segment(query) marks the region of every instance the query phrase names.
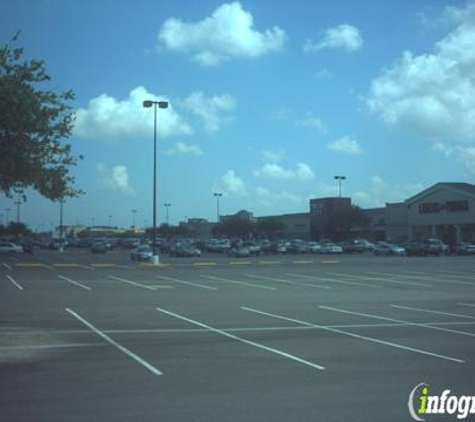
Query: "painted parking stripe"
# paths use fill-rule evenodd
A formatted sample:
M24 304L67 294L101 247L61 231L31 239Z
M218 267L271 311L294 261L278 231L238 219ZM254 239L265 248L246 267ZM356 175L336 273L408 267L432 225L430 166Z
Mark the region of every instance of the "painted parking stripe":
M468 303L461 302L457 303L458 305L470 307L475 307L475 304L472 303Z
M345 310L337 308L325 306L319 306L320 309L322 309L341 313L346 314L365 317L380 320L398 323L406 324L406 326L412 326L421 327L429 329L457 334L466 336L471 337L475 337L475 333L468 332L431 325L403 320L386 317L378 315L357 312Z
M278 355L292 360L297 362L323 371L325 367L315 363L302 359L298 357L274 348L269 347L259 343L251 341L227 332L210 326L200 322L196 321L175 313L166 310L162 308L157 308L157 310L163 313L181 320L189 322L189 323L206 329L210 331L243 343Z
M108 278L138 287L139 287L155 291L156 289L153 287L139 283L135 282L131 280L126 279L119 277L109 275Z
M156 276L156 278L164 280L172 281L176 283L188 285L195 287L211 290L217 290L219 289L215 287L192 282L190 282L174 278L163 276Z
M351 274L331 273L331 275L339 276L340 277L344 277L361 280L361 279L370 281L374 280L375 281L379 281L389 283L397 284L410 285L426 287L433 287L433 285L425 283L413 282L397 280L391 280L386 278L376 277L371 277L355 275Z
M430 276L432 281L436 283L441 284L442 282L452 284L471 285L469 286L475 287L475 283L468 282L466 281L454 280L450 279L450 280L445 279L440 281L435 280L435 278L439 276L438 274L433 275L431 274ZM379 273L379 274L408 279L416 279L427 280L428 276L414 275L395 274L387 273Z
M391 307L401 309L412 311L422 312L427 313L451 316L467 319L474 319L475 321L475 317L467 315L457 314L453 313L449 313L441 311L432 310L420 308L410 307L399 305L391 305Z
M98 329L93 325L77 313L72 310L68 308L65 308L68 313L69 313L106 341L128 356L130 357L143 366L151 372L156 375L162 375L162 372L149 363L139 356L117 342Z
M2 263L2 265L6 268L10 270L12 270L12 268L9 264L5 263Z
M271 290L276 290L276 288L268 286L258 284L254 283L249 283L241 281L232 280L225 278L220 278L206 275L202 277L212 280L220 281L235 284L251 287L256 288Z
M459 363L464 363L463 360L418 349L387 341L381 340L371 337L360 335L339 329L331 328L308 322L286 317L246 307L241 307L243 310L271 317L305 325L311 327L320 328L320 329L345 335L355 338L400 349L416 353L434 357Z
M78 282L63 276L59 275L58 274L58 278L59 278L72 284L82 288L86 290L92 291L91 287L84 285Z
M288 280L281 279L279 278L275 278L264 276L246 273L244 275L251 278L263 280L267 280L275 282L282 283L299 286L303 286L316 288L323 289L331 289L331 287L317 284L300 282L296 282Z
M319 277L311 276L300 274L293 273L289 273L285 275L307 279L312 279L312 280L328 282L333 283L349 285L354 286L368 287L371 288L382 289L383 287L382 286L366 283L347 281L332 278L324 277Z
M23 287L14 280L11 276L7 275L6 274L7 279L16 286L19 290L23 290Z

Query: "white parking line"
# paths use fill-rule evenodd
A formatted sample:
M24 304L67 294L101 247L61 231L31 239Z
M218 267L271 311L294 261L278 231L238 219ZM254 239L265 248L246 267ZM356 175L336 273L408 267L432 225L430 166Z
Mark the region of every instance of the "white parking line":
M432 281L436 283L441 284L442 282L452 284L471 285L469 286L475 287L475 283L465 282L467 281L453 280L449 280L445 279L439 281L434 279L440 275L438 274L431 274L430 276ZM429 275L424 276L418 275L408 275L400 274L382 273L378 273L381 274L391 276L395 276L407 279L418 279L427 280L427 279Z
M458 305L470 307L475 307L475 304L472 303L468 303L461 302L457 303Z
M331 287L329 286L320 285L311 283L297 282L277 278L273 278L265 276L258 275L246 273L243 274L247 277L248 277L256 279L273 281L274 282L282 283L299 286L303 286L316 288L323 289L331 289Z
M129 280L114 276L109 275L108 278L111 279L122 282L139 287L154 291L157 290L153 287L139 283Z
M240 281L233 280L211 276L203 275L202 277L212 280L220 281L235 284L251 287L256 288L271 290L276 290L276 288L258 284L252 283L248 283Z
M80 283L63 276L59 275L58 276L59 278L68 282L72 284L82 288L90 291L92 290L91 287L89 287Z
M420 308L410 307L399 305L391 305L391 307L407 310L421 312L436 314L456 317L470 319L475 319L475 317L467 315L456 314L433 310L424 309Z
M325 306L319 306L319 308L340 313L359 316L375 319L398 323L403 323L407 326L414 326L421 327L429 329L441 331L473 337L475 337L475 333L467 332L446 328L444 328L432 325L428 325L423 323L419 323L413 322L397 319L371 314L349 311L337 308Z
M125 347L121 345L112 339L94 326L78 314L70 309L65 307L65 310L89 328L95 333L122 352L130 357L143 366L151 372L156 375L163 375L160 371L149 363Z
M12 268L9 264L5 263L1 264L8 269L11 270L12 270Z
M337 279L317 276L319 277L305 275L301 274L292 273L288 273L285 275L302 278L309 279L311 279L319 281L326 281L326 282L342 284L355 286L368 287L373 288L380 289L384 288L382 286L366 283L357 282L345 281Z
M405 346L400 344L382 340L345 331L339 329L331 328L291 318L286 317L279 315L261 311L254 309L245 307L241 307L243 310L284 320L297 323L311 327L320 328L320 329L345 335L362 340L380 344L404 350L413 352L459 363L464 363L464 361L462 360L426 351Z
M374 277L370 277L363 275L362 276L350 274L330 273L333 275L352 278L362 280L360 279L367 280L382 281L382 282L398 284L409 285L428 287L432 287L433 285L425 283L413 282L397 280L387 279L388 278Z
M19 290L23 290L23 287L16 282L11 276L7 275L6 276L10 282L12 282Z
M156 276L156 278L164 280L172 281L181 284L190 285L190 286L211 290L217 290L219 289L213 286L204 285L197 283L190 282L173 278L164 276Z
M236 340L245 344L253 346L284 357L303 364L320 370L326 369L322 366L312 362L310 362L274 348L269 347L259 343L242 338L224 331L207 325L202 323L177 314L166 310L161 308L156 309L161 312L174 317L188 322L192 324L206 329L217 334Z

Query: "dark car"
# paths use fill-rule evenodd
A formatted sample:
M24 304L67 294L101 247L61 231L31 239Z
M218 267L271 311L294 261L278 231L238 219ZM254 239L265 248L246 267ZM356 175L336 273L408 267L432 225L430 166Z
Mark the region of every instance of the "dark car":
M442 242L441 240L437 239L426 239L424 242L423 241L426 255L435 255L437 256L443 254L448 254L449 252L449 247Z
M192 246L188 245L176 245L172 247L171 247L169 251L169 256L172 257L200 257L202 252L198 249Z
M455 254L462 255L475 255L475 245L471 243L465 242L461 242L463 243L458 243L454 246L452 250Z
M343 251L346 253L361 253L366 251L366 247L364 243L360 241L356 240L351 240L342 244Z
M423 256L427 255L426 249L424 244L420 242L409 242L409 243L405 245L406 253L407 256Z
M108 250L109 249L107 244L104 242L95 242L91 247L91 252L94 253L106 253Z

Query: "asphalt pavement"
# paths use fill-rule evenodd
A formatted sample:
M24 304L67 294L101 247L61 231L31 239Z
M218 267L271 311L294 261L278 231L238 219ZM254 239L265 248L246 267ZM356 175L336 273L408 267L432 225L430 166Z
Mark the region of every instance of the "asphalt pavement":
M29 421L144 421L232 421L411 421L408 406L410 391L423 382L435 395L449 388L453 394L475 396L475 257L380 258L369 254L332 256L312 255L259 257L236 259L213 255L190 259L162 257L159 266L132 262L126 250L98 255L79 250L60 252L39 250L32 256L0 257L0 421ZM457 420L456 415L425 415L425 420Z

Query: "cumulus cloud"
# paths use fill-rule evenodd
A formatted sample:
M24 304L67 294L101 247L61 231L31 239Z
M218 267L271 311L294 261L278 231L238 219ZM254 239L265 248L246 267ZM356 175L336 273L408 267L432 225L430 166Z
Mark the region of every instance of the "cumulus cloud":
M324 49L344 50L348 52L353 52L362 48L364 41L358 28L349 24L342 24L326 30L321 40L317 42L311 40L307 40L303 48L305 52L312 52Z
M355 202L359 205L365 207L384 207L386 203L402 202L416 194L424 189L424 185L421 183L407 183L403 184L397 183L390 183L378 175L375 175L370 178L367 189L354 192L352 196Z
M364 153L359 143L355 140L345 135L344 137L329 144L328 143L328 148L333 151L341 153L357 155Z
M307 164L303 163L298 163L294 169L287 169L278 164L274 162L264 164L263 167L253 172L256 177L268 178L266 179L289 180L308 181L314 179L314 174L311 168Z
M285 43L286 35L283 30L275 26L262 32L255 30L252 14L244 10L239 2L224 4L215 9L210 16L198 22L192 23L187 23L175 18L170 18L165 21L159 31L158 38L159 47L172 52L187 53L192 55L193 60L204 66L212 66L233 58L255 58L268 53L280 51Z
M184 107L196 115L203 121L205 129L209 132L215 132L219 130L223 123L224 119L221 113L232 110L236 107L236 101L231 95L227 94L217 96L207 97L201 92L197 91L189 95L183 102Z
M276 150L278 151L266 150L262 151L262 153L264 157L267 162L275 163L279 162L283 159L284 159L286 154L284 150L282 149Z
M169 155L192 155L199 156L203 155L203 152L199 146L195 144L188 144L183 142L180 142L176 143L174 148L167 150L165 153Z
M286 191L278 192L273 192L266 188L262 187L257 187L254 192L258 203L265 206L270 207L283 202L287 203L300 204L302 203L302 198Z
M475 146L460 145L450 146L445 145L441 143L438 143L433 146L434 150L441 152L447 157L452 159L459 163L467 170L471 173L475 175Z
M367 98L367 104L372 111L378 114L386 124L410 129L427 139L437 143L443 141L473 143L475 139L475 48L475 2L470 2L466 8L450 8L452 19L457 25L449 34L435 44L433 52L418 55L406 50L399 59L372 81L369 94Z
M218 190L224 191L227 194L234 194L242 196L246 196L248 193L244 182L242 178L238 177L234 170L230 170L221 177L219 185L220 185Z
M73 134L78 137L99 140L112 140L146 138L153 136L153 128L154 122L152 109L143 107L143 100L161 101L166 99L150 93L143 87L139 86L132 90L126 99L118 100L106 94L101 95L89 101L87 108L79 108L76 112L76 120ZM164 137L175 135L187 135L192 133L192 129L174 110L171 103L168 108L158 110L159 120L158 124L159 136Z
M329 131L328 130L324 124L322 123L321 119L316 116L312 113L309 112L305 114L305 115L299 122L300 125L304 127L313 128L319 131L320 133L325 134Z
M127 167L123 165L117 165L111 168L107 167L104 163L97 163L96 167L97 173L97 186L103 189L116 191L120 191L126 194L130 195L134 193L134 190L130 184L129 176Z

